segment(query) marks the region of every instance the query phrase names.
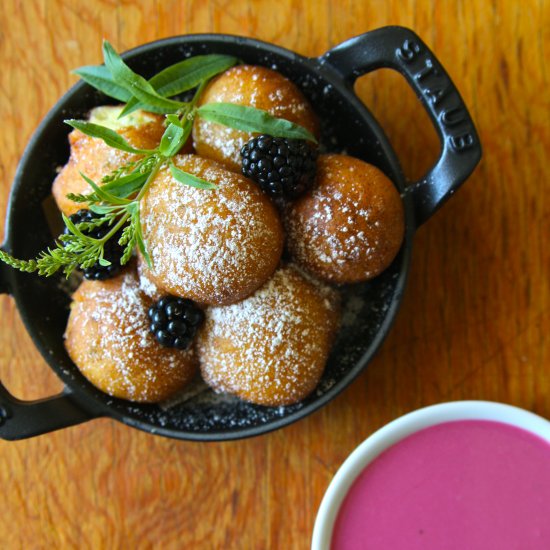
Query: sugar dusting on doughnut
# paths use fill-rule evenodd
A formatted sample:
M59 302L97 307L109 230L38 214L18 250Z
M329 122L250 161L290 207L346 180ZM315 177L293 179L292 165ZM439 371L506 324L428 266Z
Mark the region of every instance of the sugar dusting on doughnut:
M318 124L316 116L308 101L296 85L279 73L264 67L248 65L240 65L230 69L211 82L201 97L200 104L225 102L249 106L268 111L271 115L288 120L306 128L316 136L318 132ZM205 120L199 117L195 119L193 131L194 146L198 154L223 163L232 170L240 172L241 166L240 151L243 145L252 138L252 134Z
M203 378L218 392L233 393L244 399L259 404L277 406L295 403L306 397L316 386L322 374L338 322L339 306L334 290L308 282L292 265L278 270L266 284L249 298L234 305L209 308L205 324L199 335L198 350Z
M283 240L282 227L275 208L254 184L242 176L232 173L212 161L191 155L176 158L176 163L181 169L217 184L217 190L197 189L178 183L166 168L161 172L144 198L142 208L143 231L153 265L148 276L158 287L172 294L207 304L223 304L232 303L249 295L266 281L276 268L282 252Z
M288 235L289 250L297 262L314 275L330 282L339 283L351 283L367 280L377 275L387 268L399 250L404 235L404 215L402 202L398 192L388 178L377 168L353 157L332 154L319 156L316 184L313 190L287 207L285 213L285 225Z
M196 364L193 348L183 351L161 347L150 332L147 311L152 302L140 289L135 270L131 267L117 277L106 281L84 281L74 295L65 337L67 351L84 376L100 389L110 395L134 401L151 402L163 400L182 388L194 375Z

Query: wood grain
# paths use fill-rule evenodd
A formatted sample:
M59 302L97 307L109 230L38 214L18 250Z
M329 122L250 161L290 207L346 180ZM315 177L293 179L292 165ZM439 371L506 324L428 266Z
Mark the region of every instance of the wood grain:
M550 417L550 307L550 228L548 152L550 148L549 100L550 8L542 1L443 2L419 1L356 2L352 0L298 1L268 1L3 0L0 12L0 216L4 216L12 177L28 138L54 102L75 80L69 69L100 61L101 37L123 50L154 39L182 33L221 32L252 36L315 56L348 37L391 23L411 27L429 44L455 81L476 120L484 148L483 163L461 191L417 233L408 289L398 319L381 351L363 375L341 396L311 417L278 432L250 440L221 444L183 443L152 437L106 419L18 443L0 442L0 482L5 504L0 519L0 541L4 549L73 548L255 548L307 549L318 504L333 474L350 451L371 432L401 414L424 405L455 399L488 399L511 403ZM411 179L420 176L438 155L437 139L412 93L397 75L381 70L358 81L357 92L379 118ZM8 297L0 298L0 378L18 397L36 398L56 392L61 385L36 352Z

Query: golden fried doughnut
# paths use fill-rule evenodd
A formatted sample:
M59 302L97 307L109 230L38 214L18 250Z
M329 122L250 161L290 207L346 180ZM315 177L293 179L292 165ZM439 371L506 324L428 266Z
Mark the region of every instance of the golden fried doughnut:
M343 155L320 155L318 160L315 187L305 195L287 206L285 213L285 227L287 231L289 251L296 262L312 274L326 281L336 283L352 283L371 279L387 268L398 253L404 236L404 210L400 195L390 180L377 168L358 159Z
M242 65L231 68L209 83L200 100L200 105L223 102L249 106L268 111L271 115L291 121L304 127L314 134L318 136L318 123L317 118L306 98L296 85L276 71L258 66ZM252 134L201 119L199 114L194 121L193 134L194 147L199 155L221 162L234 171L241 172L240 148L252 138Z
M152 262L148 278L158 287L168 293L204 304L217 305L233 303L248 296L264 283L276 269L282 253L283 243L282 226L275 207L253 182L238 174L229 171L213 161L193 155L175 156L174 161L180 169L218 185L216 190L197 189L177 182L166 167L162 170L143 197L141 211L143 234Z
M193 378L197 365L194 348L184 351L162 347L149 330L148 310L153 301L140 290L135 270L129 268L117 277L106 281L90 281L84 280L74 295L65 336L65 345L70 357L86 378L99 389L112 396L138 402L155 402L162 401L183 388Z
M322 284L315 284L304 277L291 265L278 270L270 280L250 297L238 303L228 306L209 308L206 312L206 320L199 334L197 348L203 378L215 391L232 393L250 402L271 406L288 405L302 400L315 389L322 375L338 323L339 312L334 290Z
M67 216L73 214L83 206L65 197L68 193L79 194L86 194L93 191L80 174L80 171L99 185L102 178L115 169L140 157L108 146L100 138L92 138L77 130L73 130L69 135L70 151L70 157L68 162L61 170L53 183L52 192L59 209ZM163 125L163 117L142 111L137 111L121 119L117 119L122 107L118 106L103 106L92 110L90 114L90 121L113 129L123 136L133 147L144 149L153 149L157 147L165 129Z

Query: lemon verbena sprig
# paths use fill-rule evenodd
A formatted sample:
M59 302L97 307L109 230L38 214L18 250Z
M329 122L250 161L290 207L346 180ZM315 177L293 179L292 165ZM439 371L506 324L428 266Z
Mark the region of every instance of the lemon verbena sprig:
M143 236L140 217L140 202L152 182L153 182L162 166L169 164L173 177L181 183L204 189L214 189L215 185L179 169L173 164L172 157L179 151L185 138L182 128L174 124L169 124L157 149L153 150L135 149L121 136L112 130L84 121L67 120L68 124L86 134L101 139L112 147L135 154L143 155L141 159L124 170L111 173L106 183L98 185L84 174L81 174L93 191L87 195L73 195L68 197L87 204L89 209L100 216L93 221L74 224L69 217L63 215L63 220L68 232L59 236L54 246L40 253L36 259L20 260L0 250L0 260L21 271L28 272L36 272L40 275L50 276L60 270L68 277L77 268L86 269L97 263L103 266L111 265L104 257L104 245L122 230L118 243L125 247L120 261L121 265L126 264L131 258L136 245L147 262L151 266L151 260ZM107 224L110 230L101 238L94 238L86 234L88 230Z
M81 232L85 230L82 224L74 225L69 218L63 215L63 219L70 233L60 235L55 243L55 246L39 253L37 259L23 260L15 258L4 251L0 251L0 259L12 267L24 272L38 272L39 275L50 276L61 269L68 276L77 268L86 269L98 262L102 265L109 265L108 261L103 258L104 244L112 236L114 228L101 239L94 239ZM96 227L105 223L112 225L117 217L110 215L94 222Z
M142 232L140 217L141 200L161 168L167 165L175 180L185 185L207 190L215 189L215 185L177 167L173 159L190 137L195 117L243 131L316 142L315 137L306 129L287 120L276 118L267 112L253 107L228 103L198 104L204 89L212 78L240 62L236 57L218 54L200 55L188 58L166 68L148 80L134 72L123 60L106 40L103 45L104 65L82 67L74 72L99 91L125 104L118 118L129 114L138 109L165 115L165 130L157 149L142 149L133 147L123 136L107 127L87 121L69 120L64 122L88 136L102 140L109 146L137 156L103 177L99 185L85 175L81 174L92 189L91 193L66 195L72 201L84 204L98 216L95 220L75 224L68 217L63 216L67 231L58 237L53 246L40 253L36 259L20 260L0 250L0 260L21 271L50 276L61 270L67 277L77 268L86 269L98 263L104 267L111 264L104 256L106 243L119 234L118 244L124 247L120 262L122 266L130 260L136 246L150 266L151 261ZM102 238L91 237L85 233L106 224L109 229ZM178 96L194 90L191 101L181 101Z
M220 54L197 55L174 64L164 69L148 80L133 71L114 49L108 41L104 41L103 46L104 65L81 67L73 72L86 82L106 95L126 104L119 116L119 119L138 109L166 115L168 121L192 122L196 116L223 125L248 132L267 133L273 136L308 140L315 143L316 139L308 130L297 124L273 116L268 112L254 107L229 103L211 103L196 107L202 91L211 79L240 62L236 57ZM177 98L192 90L196 91L191 101L182 101Z
M161 114L174 114L186 106L188 102L177 100L178 96L193 89L239 62L238 58L231 56L218 54L200 55L187 58L164 69L148 80L134 72L119 55L108 41L104 41L103 48L104 65L82 67L74 71L83 80L106 95L127 104L119 116L122 117L138 109Z

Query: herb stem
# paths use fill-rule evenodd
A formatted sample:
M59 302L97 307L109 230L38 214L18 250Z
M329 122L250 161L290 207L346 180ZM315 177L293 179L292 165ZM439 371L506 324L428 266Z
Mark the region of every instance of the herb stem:
M102 245L106 243L110 238L114 236L117 232L126 222L130 216L130 214L127 210L122 217L118 221L110 231L101 239L95 239L98 243Z
M179 113L179 118L181 121L188 120L193 120L190 117L194 110L202 93L209 82L209 80L203 80L198 87L192 99L186 106L182 108L180 115Z
M161 167L164 163L166 159L159 159L158 157L151 171L141 189L139 193L133 202L137 202L139 206L139 202L144 195L148 188L152 182L156 177Z
M154 180L164 161L158 158L153 168L138 195L130 204L137 204L137 208L139 209L139 202L143 196L151 182ZM131 216L131 212L126 207L126 211L110 231L101 239L92 239L97 241L98 245L103 245L118 232Z

